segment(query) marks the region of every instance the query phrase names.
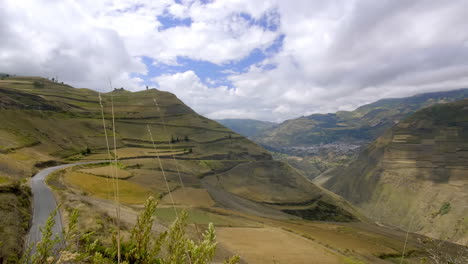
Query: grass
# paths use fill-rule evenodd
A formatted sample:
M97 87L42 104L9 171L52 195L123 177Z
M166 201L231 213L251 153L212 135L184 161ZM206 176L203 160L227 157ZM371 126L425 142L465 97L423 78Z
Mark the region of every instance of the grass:
M109 177L107 178L114 177L114 171L117 171L117 177L120 179L127 179L131 177L132 173L120 167L121 166L107 165L109 166L104 166L91 168L81 169L79 171L87 174L91 174L96 176Z
M65 174L64 177L64 182L82 191L86 194L103 199L112 199L113 195L112 180L97 176L80 172L71 171ZM154 195L150 190L140 185L124 180L118 180L119 182L120 201L125 204L143 204L150 195Z
M0 189L0 245L0 260L3 259L4 263L17 263L16 261L20 255L21 256L24 240L23 242L23 237L27 234L31 217L30 191L27 187L16 185L18 186L1 186Z
M344 259L344 263L347 264L365 264L365 262L358 260L355 259L351 257L348 257Z
M10 179L9 178L0 176L0 184L6 184L10 182Z
M251 221L247 221L237 218L233 218L219 215L211 213L201 210L193 208L187 209L176 208L168 207L164 208L158 207L155 214L158 221L168 224L172 223L176 218L175 210L179 216L184 209L188 212L188 216L187 223L193 224L197 224L206 225L212 223L216 226L247 226L251 225Z

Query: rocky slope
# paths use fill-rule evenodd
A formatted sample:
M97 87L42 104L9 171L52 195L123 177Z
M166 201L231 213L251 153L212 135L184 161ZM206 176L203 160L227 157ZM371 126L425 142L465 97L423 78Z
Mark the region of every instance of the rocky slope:
M468 99L458 102L436 105L419 111L397 124L363 151L356 160L343 169L330 171L321 176L317 181L325 181L324 186L347 199L362 209L370 218L408 230L437 238L446 239L464 244L468 242Z

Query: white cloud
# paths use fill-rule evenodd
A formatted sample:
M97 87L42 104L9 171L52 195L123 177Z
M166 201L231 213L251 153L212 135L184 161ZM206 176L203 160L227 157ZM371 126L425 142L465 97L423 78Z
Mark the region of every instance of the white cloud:
M281 15L281 29L285 36L283 49L267 62L278 65L275 69L266 71L254 66L248 72L229 76L240 94L260 98L272 106L277 105L273 116L268 113L258 113L258 118L274 120L290 118L316 112L333 112L337 110L350 110L362 104L367 103L386 97L410 96L418 93L468 87L466 75L468 68L468 63L464 58L468 57L468 50L465 44L468 37L468 33L463 26L467 21L468 3L464 1L441 2L419 1L402 2L361 0L357 1L295 1L293 5L285 1L279 1L279 11Z
M446 1L404 1L342 0L324 1L298 0L294 1L278 0L252 1L246 0L224 1L219 0L203 4L199 1L189 0L177 3L173 0L126 0L82 1L62 0L23 1L3 0L0 14L0 72L54 76L80 87L100 88L107 87L107 78L111 78L116 87L122 86L135 90L144 87L143 80L135 77L134 73L146 73L146 68L138 56L149 56L157 63L176 64L178 57L207 61L220 65L241 60L255 49L266 50L280 35L284 35L283 45L278 52L271 52L264 62L251 66L246 73L235 69L223 71L234 87L230 89L224 86L209 88L202 82L193 69L178 73L168 72L154 79L161 88L175 93L198 112L213 118L244 117L276 121L317 112L325 112L348 109L385 97L406 96L422 92L468 87L466 75L468 68L468 33L466 29L468 2L462 0ZM157 19L162 15L191 20L191 26L177 26L162 30L162 22ZM278 31L271 31L248 20L241 14L247 14L255 19L279 24ZM206 80L211 87L224 82L211 78Z

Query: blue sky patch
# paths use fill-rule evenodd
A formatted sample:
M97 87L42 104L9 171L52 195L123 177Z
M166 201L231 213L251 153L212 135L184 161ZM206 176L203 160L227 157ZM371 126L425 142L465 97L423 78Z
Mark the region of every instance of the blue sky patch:
M268 12L258 19L254 19L250 14L246 13L242 13L238 14L239 16L240 17L247 21L248 21L250 26L257 26L263 28L263 29L275 32L279 29L279 25L280 17L278 12L276 9L269 12Z
M211 87L226 86L233 89L233 84L226 78L230 75L238 73L243 73L247 72L250 66L259 64L280 51L283 45L284 35L280 35L273 43L273 44L264 50L258 49L258 48L251 51L249 55L238 61L231 61L221 65L216 64L206 61L192 59L185 57L177 57L177 65L172 65L160 63L153 63L155 62L152 58L145 56L142 57L142 61L146 66L148 71L148 75L136 74L132 77L138 77L144 80L145 85L154 86L154 84L151 80L152 78L167 74L173 74L192 70L206 86ZM276 65L272 64L262 65L262 69L267 71L276 68Z
M259 65L265 71L274 69L277 65L271 64L260 63L280 52L283 46L285 35L281 33L270 46L262 49L258 48L254 49L245 57L240 60L234 61L230 61L220 65L201 60L196 60L186 57L177 57L177 65L172 65L155 62L151 57L143 56L142 61L146 66L148 71L147 75L139 74L133 74L132 77L138 77L144 80L145 85L155 86L151 79L162 75L180 73L180 72L193 71L207 87L213 87L226 86L233 89L233 84L227 79L231 75L247 72L252 65ZM248 22L250 26L260 27L267 31L278 31L280 18L277 10L270 10L258 19L254 19L250 14L244 13L239 13L234 15ZM162 25L158 30L165 30L169 28L181 26L190 27L193 22L191 18L185 18L183 19L175 17L166 10L163 15L156 17ZM205 4L211 1L200 1Z
M175 17L171 14L167 12L166 11L163 15L157 16L158 21L162 24L159 28L159 30L166 30L166 29L179 26L190 27L192 23L192 19L190 18L185 18L183 19Z

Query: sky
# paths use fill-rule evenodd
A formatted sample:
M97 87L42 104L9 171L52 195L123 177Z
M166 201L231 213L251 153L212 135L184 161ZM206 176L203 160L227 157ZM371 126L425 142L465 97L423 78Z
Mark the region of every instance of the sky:
M0 0L0 72L22 75L53 77L77 87L85 87L105 92L110 90L108 79L112 80L113 86L135 91L144 89L148 86L173 93L197 112L210 118L247 118L278 122L310 114L349 110L382 98L411 96L419 93L468 87L468 0L437 1L427 0L398 1L388 0L182 0Z

